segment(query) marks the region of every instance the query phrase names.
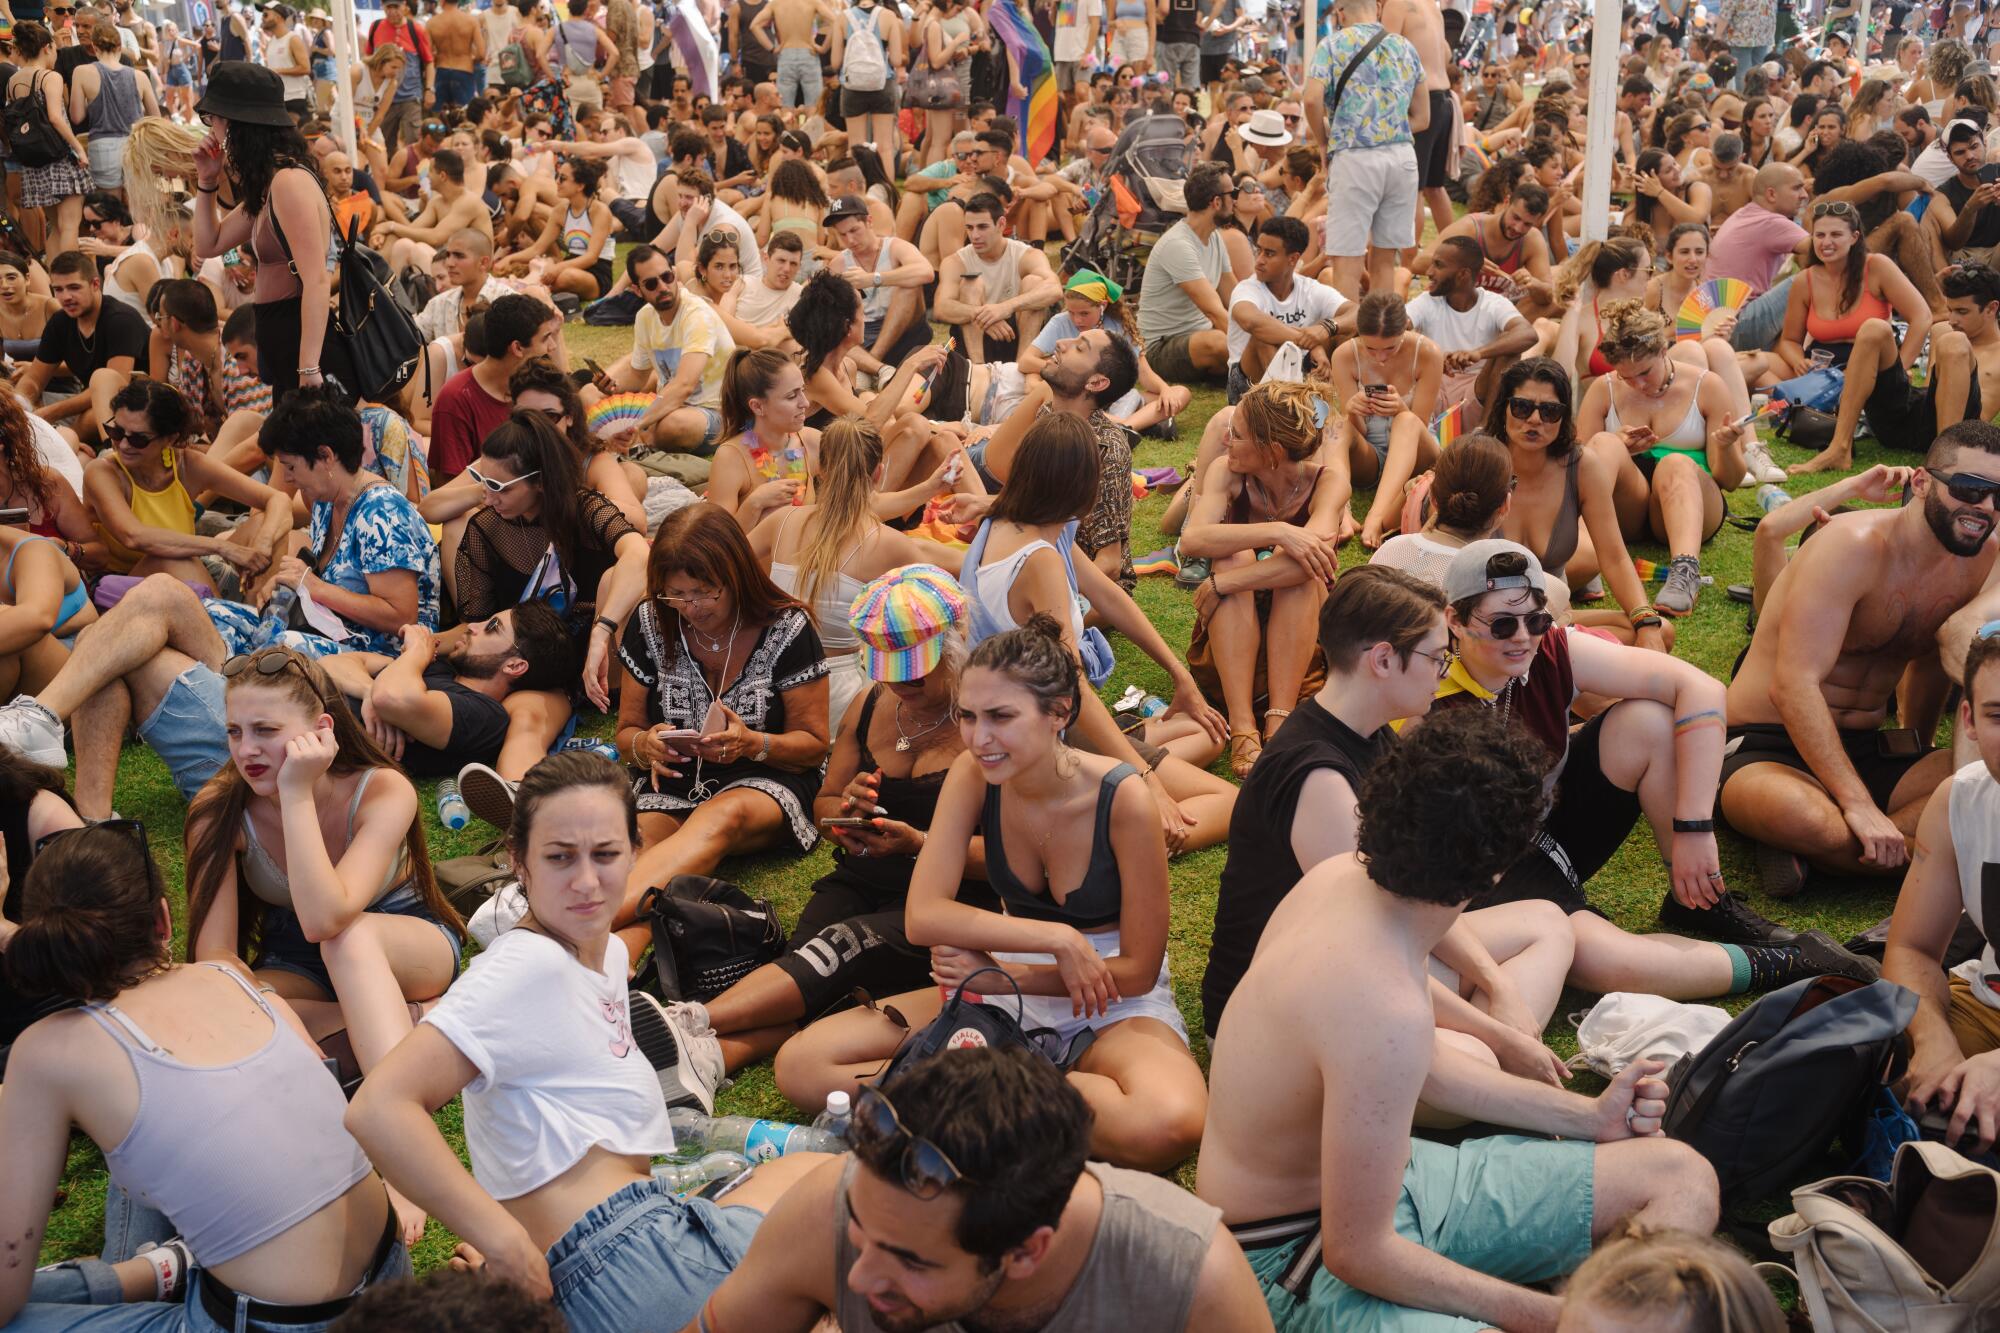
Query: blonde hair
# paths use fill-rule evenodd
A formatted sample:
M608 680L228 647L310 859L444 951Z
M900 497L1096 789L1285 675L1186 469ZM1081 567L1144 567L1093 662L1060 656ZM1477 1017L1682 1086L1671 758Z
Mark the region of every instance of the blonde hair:
M1601 290L1617 273L1639 268L1651 249L1651 244L1615 235L1602 242L1590 242L1583 245L1561 265L1556 274L1558 304L1566 306L1574 302L1586 279Z
M1642 300L1628 299L1607 303L1600 312L1600 334L1599 349L1609 362L1626 363L1661 354L1666 351L1670 343L1668 321L1660 311L1650 308Z
M367 66L372 76L379 77L388 65L407 59L402 48L390 42L386 42L379 46L364 59L363 64Z
M133 221L146 226L149 235L159 236L185 217L174 195L190 196L196 177L194 151L206 135L202 126L185 127L165 117L144 117L133 124L124 150L123 161L127 199Z
M865 417L852 414L839 417L821 432L811 531L799 555L800 597L810 609L817 609L820 588L837 577L842 562L876 525L870 506L874 493L874 473L883 460L884 446L879 428Z
M1289 461L1301 462L1310 457L1319 446L1321 432L1317 425L1313 391L1303 383L1270 382L1257 384L1242 398L1237 407L1247 434L1265 447L1277 450Z
M1590 1306L1656 1316L1684 1333L1784 1333L1787 1323L1773 1294L1741 1255L1711 1237L1670 1230L1647 1232L1635 1230L1604 1245L1577 1270L1565 1292L1565 1306Z

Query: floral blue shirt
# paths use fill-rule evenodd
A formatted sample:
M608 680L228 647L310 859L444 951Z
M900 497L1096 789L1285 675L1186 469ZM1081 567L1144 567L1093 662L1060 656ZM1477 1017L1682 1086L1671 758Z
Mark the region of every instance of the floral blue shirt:
M1327 106L1328 153L1414 142L1408 116L1413 94L1423 77L1422 61L1412 42L1398 34L1387 35L1348 78L1336 112L1332 99L1342 71L1380 27L1374 23L1338 29L1317 48L1307 78L1321 81Z
M367 575L395 570L414 570L418 585L418 622L435 630L439 620L440 563L437 547L416 505L390 484L363 489L352 504L336 549L317 574L324 581L363 595L368 592ZM349 623L349 635L341 645L344 650L397 654L401 647L398 633ZM307 548L316 555L325 549L331 518L331 503L314 503Z

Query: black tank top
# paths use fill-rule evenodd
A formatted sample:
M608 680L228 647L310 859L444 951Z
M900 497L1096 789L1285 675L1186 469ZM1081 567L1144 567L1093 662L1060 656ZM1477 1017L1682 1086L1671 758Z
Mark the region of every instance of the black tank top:
M1002 841L1001 786L988 785L983 812L987 879L1006 907L1008 914L1026 919L1070 924L1080 930L1098 929L1118 924L1122 902L1122 883L1111 838L1110 821L1116 788L1127 778L1137 776L1137 769L1123 762L1105 774L1099 787L1090 858L1080 883L1058 904L1051 893L1031 891L1018 880L1006 863Z

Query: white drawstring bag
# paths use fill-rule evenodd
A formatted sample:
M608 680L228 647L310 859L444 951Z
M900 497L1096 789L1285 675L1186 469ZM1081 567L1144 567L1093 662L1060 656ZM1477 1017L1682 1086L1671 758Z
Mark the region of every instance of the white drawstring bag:
M1571 1022L1577 1028L1578 1054L1568 1062L1570 1069L1587 1069L1610 1079L1638 1059L1661 1059L1670 1066L1683 1055L1702 1049L1732 1021L1730 1013L1714 1005L1681 1003L1650 994L1612 993L1603 996L1586 1016L1571 1015Z

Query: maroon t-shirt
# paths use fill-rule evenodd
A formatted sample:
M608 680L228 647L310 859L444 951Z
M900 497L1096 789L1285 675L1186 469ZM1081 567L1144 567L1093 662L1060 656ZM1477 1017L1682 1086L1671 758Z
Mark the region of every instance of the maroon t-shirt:
M1556 626L1545 635L1528 675L1514 682L1504 694L1489 702L1495 707L1506 707L1515 724L1525 727L1548 750L1552 760L1545 776L1545 787L1552 790L1565 762L1570 741L1569 714L1577 693L1567 639L1570 627ZM1459 687L1439 696L1433 703L1433 710L1479 703L1479 697ZM1446 688L1452 688L1457 672L1446 683Z
M470 366L454 374L439 391L432 412L432 432L427 460L434 487L454 478L479 456L481 446L487 435L505 421L513 409L513 402L493 397L477 381Z

